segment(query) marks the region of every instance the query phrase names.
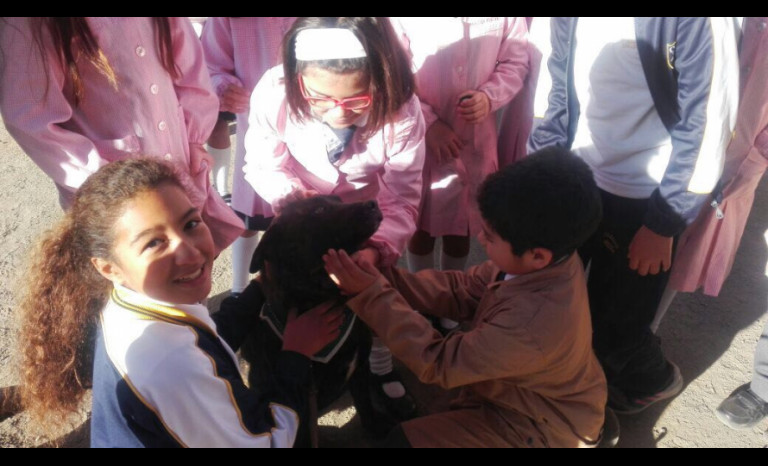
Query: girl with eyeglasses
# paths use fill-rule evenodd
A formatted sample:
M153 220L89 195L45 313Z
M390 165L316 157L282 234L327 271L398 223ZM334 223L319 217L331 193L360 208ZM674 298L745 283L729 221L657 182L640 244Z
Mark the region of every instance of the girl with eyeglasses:
M393 265L405 249L408 240L416 230L422 187L425 126L408 58L399 45L388 19L368 17L305 17L297 19L283 40L283 64L268 71L252 93L248 132L245 137L245 177L259 195L272 205L278 215L282 205L293 199L320 194L335 194L345 202L376 200L383 214L383 222L366 247L358 253L357 259L378 266ZM415 405L392 369L391 353L375 338L370 360L377 392L396 417L403 419L415 415Z

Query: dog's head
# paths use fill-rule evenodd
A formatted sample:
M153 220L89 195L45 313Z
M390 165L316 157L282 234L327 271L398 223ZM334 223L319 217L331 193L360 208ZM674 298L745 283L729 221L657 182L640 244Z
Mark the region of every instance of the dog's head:
M359 250L378 228L383 217L375 201L344 204L337 196L316 196L288 204L264 234L253 256L250 267L252 273L261 272L262 286L270 302L279 303L284 310L295 307L301 312L324 301L339 298L339 291L325 271L322 256L330 249L342 249L351 254Z

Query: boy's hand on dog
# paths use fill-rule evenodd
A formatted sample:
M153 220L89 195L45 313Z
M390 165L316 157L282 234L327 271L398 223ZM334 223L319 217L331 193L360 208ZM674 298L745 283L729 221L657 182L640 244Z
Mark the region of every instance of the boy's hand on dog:
M329 276L344 294L349 295L356 295L371 286L377 279L380 273L373 264L365 260L358 259L357 261L353 260L344 250L329 250L327 254L323 256L326 271L328 272Z
M464 144L459 137L448 124L440 120L436 120L428 129L425 136L425 141L428 151L438 164L446 163L455 158L459 158L460 152L464 148Z
M297 317L297 309L291 309L288 314L287 322L283 336L283 351L293 351L311 357L339 336L340 328L344 318L343 307L334 307L335 301L329 301L318 306Z
M372 247L368 247L361 250L353 254L351 257L355 262L360 263L365 262L375 267L379 264L381 256L378 250Z

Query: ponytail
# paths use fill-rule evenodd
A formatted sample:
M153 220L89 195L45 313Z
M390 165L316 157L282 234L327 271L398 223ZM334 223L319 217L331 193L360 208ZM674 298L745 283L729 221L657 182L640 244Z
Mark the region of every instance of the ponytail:
M66 421L69 413L74 413L91 383L93 340L98 313L105 303L112 284L96 273L73 226L71 214L43 240L33 255L33 263L26 278L27 288L21 301L21 325L22 375L21 398L22 404L37 423L55 428L57 424Z

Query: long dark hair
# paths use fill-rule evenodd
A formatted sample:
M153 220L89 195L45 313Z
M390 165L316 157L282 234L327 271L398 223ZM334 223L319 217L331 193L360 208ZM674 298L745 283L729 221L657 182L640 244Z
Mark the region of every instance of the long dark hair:
M410 61L397 39L388 17L302 17L297 19L284 38L282 47L286 97L289 108L300 120L310 117L310 107L303 97L298 84L299 74L309 66L315 66L337 73L345 73L364 71L370 79L370 91L372 102L364 137L369 137L380 130L388 123L393 123L397 112L412 96L415 90L415 81L410 66ZM367 54L366 58L342 59L315 61L297 61L295 55L296 38L299 32L305 29L319 29L321 28L340 28L349 29L361 42Z
M82 100L85 92L77 62L80 54L100 71L114 88L118 89L118 82L117 77L108 60L101 49L85 17L41 17L30 18L32 31L41 51L41 55L45 57L44 49L43 30L48 31L52 45L56 51L73 86L73 99L76 106ZM154 17L155 41L159 57L165 70L175 79L179 77L180 73L174 61L170 24L168 17Z
M45 235L31 256L32 262L28 270L20 302L21 399L24 407L43 432L50 432L68 421L69 414L75 413L87 388L91 385L93 342L98 314L105 304L112 285L98 273L91 263L91 258L111 259L114 237L113 228L128 202L139 194L169 183L182 187L174 168L159 162L146 159L131 159L112 163L102 168L86 180L76 194L74 204L59 224Z

